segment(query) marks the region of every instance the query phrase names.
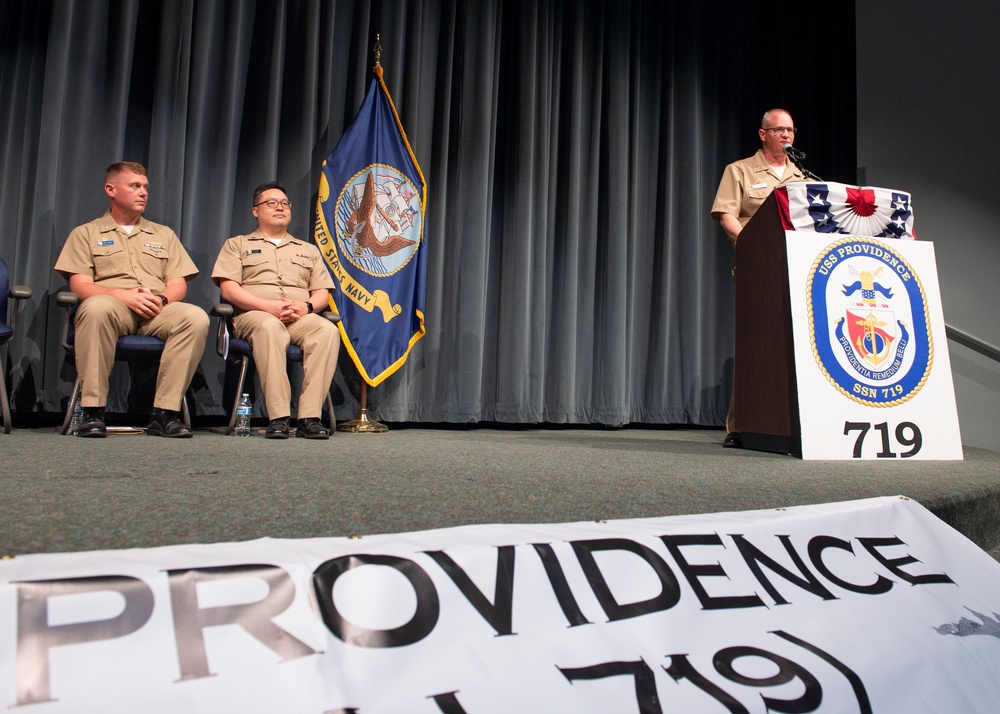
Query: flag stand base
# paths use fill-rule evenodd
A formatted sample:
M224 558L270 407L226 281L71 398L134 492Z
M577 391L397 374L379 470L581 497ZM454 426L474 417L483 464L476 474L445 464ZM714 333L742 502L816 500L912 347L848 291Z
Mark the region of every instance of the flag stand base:
M357 418L338 424L336 430L341 432L360 433L383 433L388 431L388 427L385 425L368 417L367 404L367 383L362 382L359 414Z
M368 414L366 409L361 409L358 417L354 419L337 424L336 430L341 432L364 433L383 433L388 431L388 427L382 423L369 419Z

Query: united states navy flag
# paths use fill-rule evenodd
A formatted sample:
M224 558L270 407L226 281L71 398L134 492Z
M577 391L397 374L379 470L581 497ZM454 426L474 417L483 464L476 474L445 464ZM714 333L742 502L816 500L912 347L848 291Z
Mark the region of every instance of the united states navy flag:
M424 315L426 275L424 228L426 184L382 77L382 67L376 64L375 75L359 112L324 163L320 180L313 238L323 255L337 287L332 296L342 320L339 325L343 342L366 383L375 387L403 365L414 344L425 334Z

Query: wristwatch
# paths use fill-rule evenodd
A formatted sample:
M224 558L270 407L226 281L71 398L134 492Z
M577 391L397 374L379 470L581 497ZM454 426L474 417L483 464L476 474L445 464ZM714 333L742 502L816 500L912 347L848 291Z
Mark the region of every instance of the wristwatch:
M163 294L159 294L155 296L158 297L161 301L163 306L165 307L168 303L169 301L167 297Z
M307 306L307 314L310 314L314 312L314 308L313 304L309 301L304 301Z

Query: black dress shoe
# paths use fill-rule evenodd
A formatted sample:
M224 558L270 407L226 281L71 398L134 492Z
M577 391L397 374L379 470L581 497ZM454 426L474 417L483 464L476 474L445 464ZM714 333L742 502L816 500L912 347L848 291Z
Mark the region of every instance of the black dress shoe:
M329 432L320 420L316 418L303 418L298 421L296 432L296 436L309 439L329 439Z
M171 438L189 438L193 436L192 432L184 423L179 412L167 410L154 409L151 415L150 421L146 429L146 435L161 436Z
M284 417L270 421L265 431L265 438L270 439L289 439L289 417Z
M97 438L105 438L107 433L105 422L105 407L83 407L83 412L80 425L77 427L76 435L80 437Z
M738 448L742 450L743 446L740 432L729 432L723 440L723 448Z

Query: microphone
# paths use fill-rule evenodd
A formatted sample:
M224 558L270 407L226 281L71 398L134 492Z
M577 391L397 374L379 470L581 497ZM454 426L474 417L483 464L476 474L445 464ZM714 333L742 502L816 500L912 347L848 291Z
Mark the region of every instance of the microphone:
M816 181L822 181L822 179L807 169L801 162L806 158L806 154L789 144L783 144L782 147L783 152L803 173L807 178Z
M803 152L795 148L790 144L784 144L782 147L783 152L794 161L800 161L806 159L806 154Z

